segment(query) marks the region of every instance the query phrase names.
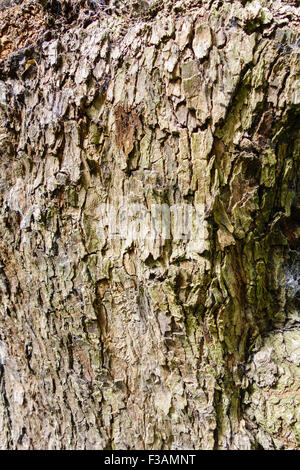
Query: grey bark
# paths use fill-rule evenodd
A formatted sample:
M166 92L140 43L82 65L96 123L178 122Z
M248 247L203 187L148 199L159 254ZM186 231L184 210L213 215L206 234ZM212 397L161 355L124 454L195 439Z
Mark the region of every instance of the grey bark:
M12 53L0 63L0 204L0 448L5 449L283 449L299 447L299 221L300 201L299 178L299 7L293 2L259 0L251 2L166 2L165 8L153 2L144 10L100 10L88 17L83 11L69 24L62 13L60 27L26 47ZM188 204L202 208L203 221L200 239L191 247L188 238L134 240L129 234L123 239L110 239L106 228L99 232L101 204L121 207L125 198L130 204Z

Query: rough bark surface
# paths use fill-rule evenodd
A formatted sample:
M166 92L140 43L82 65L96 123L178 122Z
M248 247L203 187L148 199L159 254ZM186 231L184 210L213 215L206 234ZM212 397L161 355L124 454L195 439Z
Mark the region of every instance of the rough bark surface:
M298 449L300 436L299 415L299 262L300 254L299 119L300 115L299 14L298 2L262 1L247 2L191 1L165 2L165 8L154 2L109 2L95 2L70 13L69 2L31 2L43 34L33 35L25 48L15 42L0 53L0 167L0 448L5 449ZM191 247L188 239L132 239L129 231L126 239L110 239L106 230L99 230L100 206L105 203L118 207L125 200L137 204L193 204L203 210L203 237ZM27 9L8 1L1 14Z

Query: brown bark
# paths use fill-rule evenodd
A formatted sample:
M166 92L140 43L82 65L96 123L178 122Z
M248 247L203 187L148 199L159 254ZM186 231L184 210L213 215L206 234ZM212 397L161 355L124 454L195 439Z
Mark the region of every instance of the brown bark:
M191 1L141 3L115 2L70 14L65 1L55 28L37 36L24 48L10 52L0 65L0 197L1 203L0 226L0 447L4 449L216 449L297 448L299 441L299 214L300 204L299 173L299 8L295 2L245 2ZM190 234L179 234L176 211L171 213L171 236L140 236L155 204L161 209L189 207L198 211L200 227L189 221ZM119 239L103 221L104 204L111 212L129 207L132 212L125 224L114 227L126 235ZM54 24L51 2L43 2L41 25ZM130 230L139 225L133 211L143 208L147 212L139 227L139 238ZM155 218L156 228L165 227L164 212Z

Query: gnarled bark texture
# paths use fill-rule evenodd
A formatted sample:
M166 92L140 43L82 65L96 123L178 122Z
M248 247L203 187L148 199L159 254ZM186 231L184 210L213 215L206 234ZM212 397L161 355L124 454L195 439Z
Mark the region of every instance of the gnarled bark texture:
M7 18L17 18L6 35L7 53L2 41L0 72L0 207L0 448L17 449L250 449L297 448L300 436L299 419L299 227L300 200L299 171L300 68L299 63L299 9L296 1L226 1L128 2L84 2L60 2L8 2L1 12L2 38L7 30ZM100 207L122 205L124 201L145 206L187 204L200 207L204 221L199 242L189 247L189 238L134 239L130 236L112 239L105 228L99 231ZM27 14L31 33L26 44L21 42L22 16Z

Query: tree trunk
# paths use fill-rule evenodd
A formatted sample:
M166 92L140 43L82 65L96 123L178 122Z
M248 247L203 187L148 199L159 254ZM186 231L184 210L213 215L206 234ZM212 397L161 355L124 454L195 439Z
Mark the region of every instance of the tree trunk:
M296 2L280 1L226 2L212 1L126 2L89 2L89 11L78 1L72 11L67 1L31 2L5 6L7 18L27 14L31 33L26 44L21 42L21 31L12 19L6 38L9 55L1 48L0 81L0 204L0 448L5 449L249 449L298 448L299 439L299 291L300 251L299 120L300 116L299 9Z

